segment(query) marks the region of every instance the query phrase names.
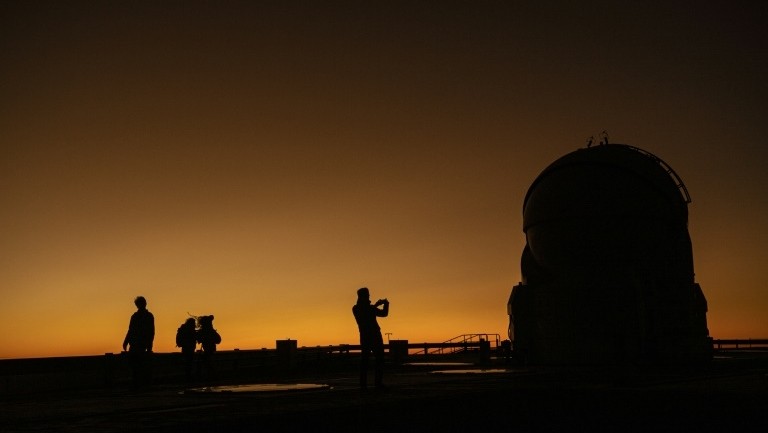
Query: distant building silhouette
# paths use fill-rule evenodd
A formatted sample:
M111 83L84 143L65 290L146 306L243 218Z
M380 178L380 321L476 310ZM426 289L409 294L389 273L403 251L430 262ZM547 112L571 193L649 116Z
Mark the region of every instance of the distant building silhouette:
M711 358L711 345L706 322L707 303L700 287L694 280L691 240L687 229L689 196L685 186L675 172L655 155L631 146L606 143L575 151L555 161L537 177L527 192L523 205L523 228L527 242L521 257L522 282L513 288L509 301L510 337L513 341L515 354L537 363L682 363L705 361Z

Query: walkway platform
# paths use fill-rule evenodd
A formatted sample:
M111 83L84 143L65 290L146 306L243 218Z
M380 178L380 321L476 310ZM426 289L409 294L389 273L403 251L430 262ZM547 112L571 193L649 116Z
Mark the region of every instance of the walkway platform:
M215 432L265 431L276 432L337 432L354 431L385 432L433 431L586 432L643 432L654 431L739 432L766 431L768 400L768 353L719 354L709 367L693 371L522 367L505 365L500 361L477 369L495 369L493 374L475 373L465 365L388 366L385 377L388 389L361 391L357 385L357 370L345 369L324 373L298 371L261 381L265 385L282 383L286 389L274 389L270 392L185 392L192 388L177 384L163 384L136 391L123 387L37 393L4 397L0 409L0 431L7 432ZM290 384L318 384L317 388L296 392ZM433 374L452 369L463 370L460 374ZM245 381L235 385L258 385L260 381Z

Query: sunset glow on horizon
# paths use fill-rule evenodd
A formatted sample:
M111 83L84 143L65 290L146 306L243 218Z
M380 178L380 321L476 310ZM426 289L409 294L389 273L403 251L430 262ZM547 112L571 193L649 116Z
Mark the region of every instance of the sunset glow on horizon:
M763 27L768 11L758 4L644 6L629 2L541 5L518 2L387 2L382 4L277 2L192 3L76 2L9 2L0 6L0 150L0 238L0 324L4 330L0 358L94 355L120 351L136 295L145 295L156 322L155 352L172 352L176 329L189 315L215 315L214 326L223 337L219 350L272 348L278 339L296 339L299 346L357 344L358 333L351 311L358 287L369 286L372 299L389 298L391 315L378 321L390 338L436 343L466 333L496 333L507 339L506 299L520 278L523 198L536 176L555 159L586 145L587 138L607 128L611 142L631 144L658 155L680 175L692 196L689 219L696 278L709 302L708 325L713 338L768 338L767 231L768 43Z

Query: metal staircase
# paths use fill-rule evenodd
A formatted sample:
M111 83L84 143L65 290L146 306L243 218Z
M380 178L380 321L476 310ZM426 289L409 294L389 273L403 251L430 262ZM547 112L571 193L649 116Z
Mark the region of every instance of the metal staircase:
M491 342L491 347L500 347L500 335L495 333L474 333L472 334L464 334L457 336L438 344L430 349L424 348L412 354L417 355L439 355L460 353L472 350L477 350L481 341L487 341Z

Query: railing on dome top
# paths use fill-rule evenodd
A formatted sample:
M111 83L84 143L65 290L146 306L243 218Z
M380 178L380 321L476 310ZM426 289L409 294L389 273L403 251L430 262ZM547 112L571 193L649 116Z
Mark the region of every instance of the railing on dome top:
M622 145L628 148L638 152L650 158L661 165L664 170L671 176L677 187L681 192L686 203L691 203L691 198L687 188L679 176L672 168L672 167L660 158L652 153L643 149L629 145Z

